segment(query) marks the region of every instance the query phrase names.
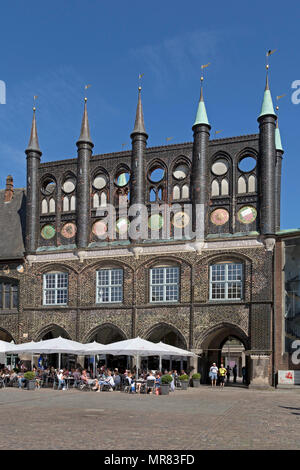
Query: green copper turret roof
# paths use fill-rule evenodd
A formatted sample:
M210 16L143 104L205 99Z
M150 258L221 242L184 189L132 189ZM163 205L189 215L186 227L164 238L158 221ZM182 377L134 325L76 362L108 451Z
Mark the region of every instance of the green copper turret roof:
M281 151L283 151L281 140L280 132L279 129L278 124L278 120L277 118L275 133L275 149Z
M270 89L269 90L268 73L266 79L266 84L264 94L262 106L261 111L259 117L266 115L275 115L272 99Z
M203 89L201 86L201 91L200 98L197 111L196 118L194 123L193 126L201 124L205 124L209 126L210 125L208 119L205 105L203 95Z

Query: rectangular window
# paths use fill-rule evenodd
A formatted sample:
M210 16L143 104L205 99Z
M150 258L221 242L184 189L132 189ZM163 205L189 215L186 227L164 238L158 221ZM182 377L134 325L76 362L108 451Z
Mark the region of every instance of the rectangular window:
M210 266L210 300L241 300L242 298L243 264L225 263L223 264L218 264Z
M179 297L179 267L158 267L150 270L150 302L177 302Z
M119 303L123 301L123 269L102 269L97 271L96 292L96 303Z
M5 282L0 282L0 309L4 309L6 310L13 309L17 309L18 307L18 285Z
M68 273L50 273L44 275L44 305L66 305L68 301Z

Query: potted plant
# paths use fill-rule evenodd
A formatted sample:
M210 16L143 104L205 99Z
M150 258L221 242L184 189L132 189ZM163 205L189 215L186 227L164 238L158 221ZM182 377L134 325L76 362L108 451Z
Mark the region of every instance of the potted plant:
M27 390L35 390L36 381L35 374L34 372L30 371L24 373L24 377L27 381Z
M178 377L178 378L181 384L182 391L183 390L187 390L189 381L189 376L185 374L182 375Z
M171 375L167 374L161 377L161 383L160 385L161 395L168 395L169 393L169 387L172 381L173 381L173 377Z
M200 373L196 373L192 375L193 387L199 387L200 385L201 374Z

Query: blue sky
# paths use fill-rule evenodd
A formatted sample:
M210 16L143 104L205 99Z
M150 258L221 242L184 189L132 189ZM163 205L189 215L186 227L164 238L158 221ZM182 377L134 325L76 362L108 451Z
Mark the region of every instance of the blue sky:
M32 114L33 95L38 95L37 106L38 132L43 161L59 160L76 156L76 143L80 129L85 84L93 84L88 90L88 108L92 138L95 144L94 153L104 153L122 150L122 144L127 143L126 149L130 149L130 133L133 127L136 107L138 74L143 73L143 103L146 129L149 134L148 146L165 145L167 137L173 137L170 143L192 141L192 131L199 95L200 65L211 61L211 66L206 69L205 100L213 138L216 130L222 130L218 137L224 137L256 133L258 129L257 117L260 111L265 81L265 52L270 49L278 49L270 58L270 85L274 103L277 95L286 94L280 101L279 119L282 141L285 151L283 165L281 227L286 228L300 227L300 186L299 182L300 162L299 122L300 105L291 104L292 82L300 79L299 58L300 30L299 25L300 5L297 0L284 4L278 1L225 2L221 1L209 2L172 0L145 2L140 0L105 2L101 0L54 0L50 2L13 0L1 4L1 55L0 80L5 81L7 89L7 103L0 106L0 187L4 187L6 175L12 174L17 187L24 187L26 162L24 151L28 143Z

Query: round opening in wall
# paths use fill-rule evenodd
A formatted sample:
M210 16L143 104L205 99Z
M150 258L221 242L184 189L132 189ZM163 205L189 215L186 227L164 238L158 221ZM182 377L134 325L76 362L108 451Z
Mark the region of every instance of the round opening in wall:
M130 178L130 174L128 172L124 171L123 171L119 173L118 174L116 178L116 182L117 186L122 187L126 186L128 183Z
M163 180L165 176L165 171L162 167L156 166L154 168L153 166L149 172L149 178L151 182L156 183L157 183Z
M252 157L248 156L246 156L240 160L238 166L239 170L246 173L252 171L256 166L256 159Z
M48 178L43 181L42 187L41 189L43 194L47 196L53 194L56 188L56 184L54 180L50 178Z
M93 186L94 188L99 190L103 188L107 185L107 180L105 176L106 175L100 174L96 176L93 181Z
M226 174L228 170L228 162L224 159L219 159L212 165L211 169L214 174L218 176L220 176Z
M63 184L62 188L64 192L68 194L73 192L74 191L76 186L76 182L75 178L67 178Z
M173 173L173 177L178 180L182 180L186 178L188 174L189 170L188 166L184 164L178 164L174 169Z

